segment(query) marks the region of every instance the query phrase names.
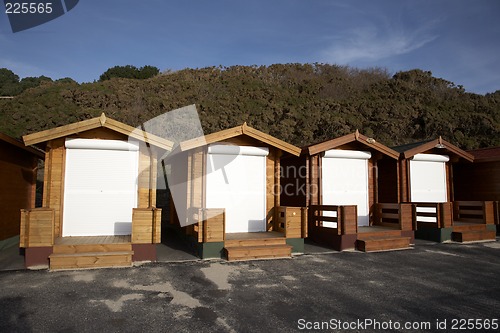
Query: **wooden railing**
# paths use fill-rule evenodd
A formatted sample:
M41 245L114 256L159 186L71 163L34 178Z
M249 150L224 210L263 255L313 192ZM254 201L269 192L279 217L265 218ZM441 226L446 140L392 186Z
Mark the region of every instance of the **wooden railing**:
M414 229L417 230L419 226L424 226L428 227L441 228L452 227L452 202L446 202L444 203L413 203L413 217Z
M453 204L453 221L483 224L495 224L495 202L491 201L454 201Z
M307 238L307 208L303 207L293 207L281 206L277 208L277 222L275 225L275 230L284 233L286 238Z
M335 235L357 234L357 206L353 205L340 206L334 205L313 205L309 207L310 220L309 218L309 227L311 232L321 232L322 229L328 229L333 230Z
M396 203L376 203L374 206L374 225L386 226L395 227L401 230L412 230L413 226L412 204L404 203L400 204Z
M225 238L225 209L221 208L217 208L203 209L199 208L197 215L198 223L194 226L194 230L199 243L216 242L224 242Z
M21 209L20 234L20 248L37 247L41 247L52 246L54 243L54 209L48 208L36 208L32 209Z
M148 208L134 208L132 216L132 227L131 242L134 244L152 244L161 242L161 209L153 207Z

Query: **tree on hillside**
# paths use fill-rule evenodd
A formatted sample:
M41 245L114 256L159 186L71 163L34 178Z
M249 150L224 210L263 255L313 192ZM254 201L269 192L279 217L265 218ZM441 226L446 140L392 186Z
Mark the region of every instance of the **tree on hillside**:
M10 70L6 68L0 68L0 96L13 96L18 94L23 90L19 86L19 76Z
M107 70L100 76L99 80L100 82L114 78L142 79L147 79L155 76L159 74L160 70L156 67L148 65L140 68L138 68L132 65L127 65L125 66L115 66Z
M43 75L39 77L26 77L22 79L19 83L23 91L27 89L37 87L44 82L52 82L52 79Z
M28 89L33 88L40 86L44 82L52 82L52 79L43 75L39 77L26 77L20 80L18 75L6 68L0 68L0 96L14 96L18 95L24 91Z

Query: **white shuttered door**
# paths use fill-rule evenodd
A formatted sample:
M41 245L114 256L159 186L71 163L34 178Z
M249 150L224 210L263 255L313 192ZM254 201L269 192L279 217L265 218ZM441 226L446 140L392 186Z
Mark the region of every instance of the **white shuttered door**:
M206 192L206 208L225 208L226 227L226 233L249 232L266 232L266 157L269 153L267 148L222 145L209 145L207 159Z
M113 140L70 139L66 140L66 158L63 220L63 236L90 236L113 235L131 235L132 209L137 207L138 149L138 145L122 141Z
M416 154L410 161L410 200L413 202L447 202L446 172L445 165L449 160L449 157L445 155L427 154Z
M322 158L322 197L323 205L356 205L358 214L358 226L369 226L368 188L368 161L371 157L371 152L344 150L328 150ZM336 225L331 226L336 228Z

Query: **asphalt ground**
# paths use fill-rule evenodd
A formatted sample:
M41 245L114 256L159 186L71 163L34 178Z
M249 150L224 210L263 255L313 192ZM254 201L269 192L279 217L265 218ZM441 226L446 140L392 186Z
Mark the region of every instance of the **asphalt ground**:
M500 317L500 242L461 244L440 244L429 242L418 242L414 249L398 251L374 253L320 251L287 259L235 262L195 260L191 261L154 263L128 268L50 272L46 270L34 271L25 270L0 272L0 332L277 332L323 331L344 332L350 331L371 332L417 332L424 331L447 332L485 331L477 328L489 325L491 333ZM406 325L411 325L417 329L406 329Z

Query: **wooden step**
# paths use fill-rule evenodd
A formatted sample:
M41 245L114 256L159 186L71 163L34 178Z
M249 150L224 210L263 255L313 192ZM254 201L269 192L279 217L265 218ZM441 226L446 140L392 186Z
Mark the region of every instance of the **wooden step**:
M480 231L487 230L487 228L486 224L464 224L460 225L453 225L453 232L473 231Z
M286 238L282 237L278 238L259 238L245 239L241 239L225 240L224 245L225 243L225 247L229 247L252 246L263 246L282 245L286 245Z
M132 251L132 247L131 243L115 243L111 244L70 244L59 245L57 244L53 246L53 253L58 254L69 254L80 253L103 252L115 252Z
M49 256L50 270L78 269L83 268L121 267L132 267L132 259L133 251L114 251L112 252L107 252L63 253L54 253Z
M474 230L456 231L452 232L451 236L453 241L459 242L463 242L486 241L496 241L496 233L494 230L490 230L484 229L486 230Z
M363 238L356 240L356 248L360 251L369 252L376 251L380 251L401 249L410 248L410 244L411 238L409 237L373 237L369 237L365 238L363 234Z
M291 254L292 246L284 244L279 245L275 245L253 246L243 246L225 247L227 254L228 261L241 260L261 259L272 258L290 258Z

